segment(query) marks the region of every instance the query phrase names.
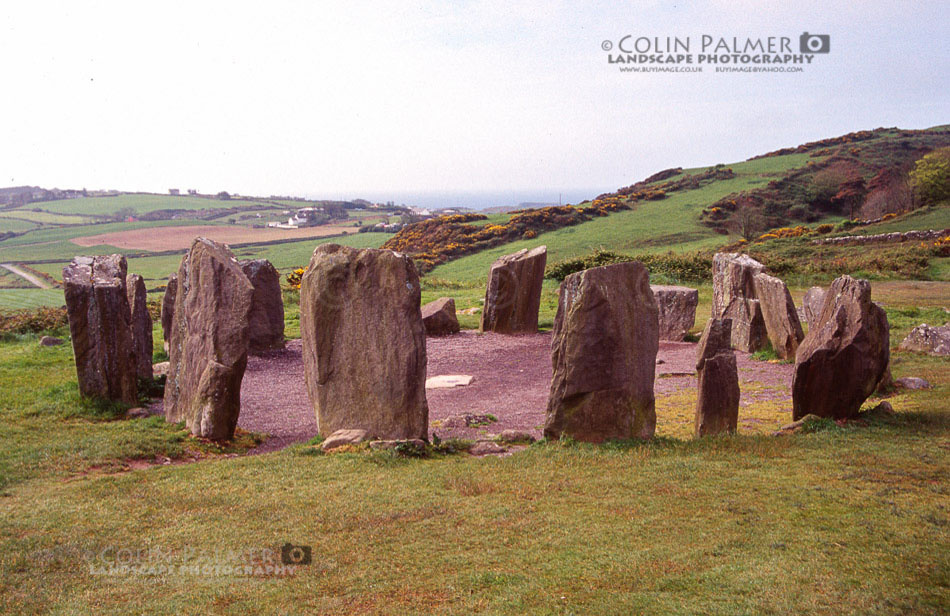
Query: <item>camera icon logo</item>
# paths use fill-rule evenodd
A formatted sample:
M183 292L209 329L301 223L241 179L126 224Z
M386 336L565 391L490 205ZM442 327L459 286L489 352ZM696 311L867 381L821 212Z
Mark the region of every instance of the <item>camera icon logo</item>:
M311 546L295 545L287 543L281 547L281 561L283 565L307 565L311 564L312 556L312 551Z
M828 53L830 49L830 35L809 34L808 32L804 32L800 37L800 52L805 53L813 54L820 53Z

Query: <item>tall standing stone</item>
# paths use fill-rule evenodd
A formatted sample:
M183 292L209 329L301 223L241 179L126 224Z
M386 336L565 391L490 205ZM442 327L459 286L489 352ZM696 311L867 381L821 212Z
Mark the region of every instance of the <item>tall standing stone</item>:
M640 262L625 262L591 269L569 275L561 284L552 342L553 375L544 430L545 437L557 438L565 434L580 441L599 442L611 439L650 438L654 435L656 422L654 391L655 365L659 342L658 308L649 284L649 273Z
M803 298L803 311L807 325L810 329L816 326L820 315L824 300L825 290L817 285L807 290Z
M816 326L810 330L798 350L792 385L793 407L793 419L797 420L809 414L838 419L852 417L859 411L861 405L880 383L887 369L889 360L889 326L884 310L872 302L870 283L866 280L857 280L845 275L835 280L828 291Z
M259 354L265 351L284 348L284 308L279 273L269 261L265 259L240 261L241 268L254 288L250 318L249 349L250 354Z
M727 306L720 318L729 318L732 322L731 344L733 348L749 353L753 353L766 347L768 340L767 331L759 300L735 297Z
M174 310L177 293L178 283L177 273L173 273L169 277L162 300L160 313L163 338L164 351L168 354L171 335L172 324L174 320Z
M64 289L68 320L76 365L80 393L83 397L105 399L134 405L137 399L136 365L131 328L131 316L126 287L127 265L124 256L114 254L109 256L77 257L63 270Z
M659 314L659 340L682 341L695 323L695 315L698 302L698 290L680 286L650 285L657 303Z
M697 437L726 433L735 433L737 428L740 393L735 355L731 348L731 319L710 319L707 323L697 349L698 394L695 418L695 433Z
M772 346L779 358L784 359L794 359L799 345L804 338L804 334L793 299L785 283L781 279L762 273L754 275L755 292L761 308L767 334Z
M755 352L765 347L768 339L763 315L755 293L754 276L764 271L765 266L747 255L734 253L716 253L713 258L713 295L712 318L730 318L732 322L732 347L747 352Z
M494 262L490 269L484 305L481 319L480 330L506 334L537 332L541 292L546 262L546 246L541 246L530 250L526 249L501 257Z
M376 439L428 439L428 409L425 391L426 369L426 342L420 307L421 290L416 266L408 256L387 250L363 249L327 244L316 248L301 283L300 316L305 378L310 402L314 408L320 433L326 437L340 429L359 429Z
M150 380L153 376L152 367L153 340L152 333L152 319L147 306L147 290L142 276L135 274L130 274L127 278L127 293L131 314L131 325L132 339L135 356L136 373L138 378Z
M164 401L166 419L171 422L183 421L194 435L219 441L232 439L240 411L240 389L246 367L249 343L249 321L252 305L253 287L227 246L201 237L195 239L189 251L182 260L178 273L178 291L175 303L169 351L170 358Z

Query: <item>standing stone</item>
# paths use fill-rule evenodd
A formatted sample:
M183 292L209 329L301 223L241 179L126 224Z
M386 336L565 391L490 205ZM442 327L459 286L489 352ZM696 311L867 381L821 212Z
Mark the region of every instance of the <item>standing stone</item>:
M785 283L780 279L760 272L754 278L755 290L761 309L768 337L778 357L782 359L794 359L797 349L804 337L804 333L799 320L797 311L790 293Z
M912 329L899 346L899 350L926 353L936 356L950 356L950 324L938 327L932 327L926 324L922 324Z
M460 332L460 326L457 319L454 299L450 298L441 298L422 306L421 311L423 322L427 335L434 336L441 336L454 334Z
M265 351L284 348L284 308L279 274L272 264L266 259L240 261L241 268L254 288L250 318L249 349L250 354L259 354Z
M171 334L172 325L174 318L174 308L177 294L178 282L177 273L173 273L169 277L166 287L161 306L161 322L165 352L168 353Z
M755 299L754 276L765 271L765 266L761 263L744 254L734 253L716 253L713 257L713 317L718 319L722 315L731 301L735 298Z
M710 319L707 323L697 349L698 394L695 418L695 433L697 437L726 433L736 433L740 393L735 355L731 348L731 319Z
M868 280L857 280L845 275L835 280L826 294L824 304L815 327L811 329L798 349L792 386L793 404L793 419L797 420L808 414L838 419L852 417L859 411L861 405L883 379L889 360L889 326L883 309L871 302L871 288Z
M541 246L530 250L524 249L516 253L501 257L494 262L490 269L480 330L506 334L519 333L537 333L541 291L546 263L546 246Z
M127 265L124 256L114 254L109 256L77 257L63 270L64 290L70 334L76 363L80 394L84 397L104 399L134 405L137 400L136 366L131 327L131 315L126 288Z
M814 286L807 290L803 298L803 310L806 322L810 329L816 326L824 301L825 291L822 287Z
M693 326L695 321L696 308L698 304L698 290L679 286L651 285L651 289L654 295L659 310L659 340L682 341Z
M320 434L327 436L341 429L365 430L369 439L428 439L428 409L425 392L426 370L426 342L420 307L421 291L416 267L408 256L387 250L361 249L328 244L317 247L302 280L300 296L300 316L305 378L310 401L314 409Z
M127 276L127 293L131 314L131 329L137 378L149 380L153 378L152 361L153 346L152 329L152 319L147 306L147 292L143 277L134 273Z
M567 435L579 441L601 442L611 439L652 438L656 423L654 391L655 365L659 342L658 308L649 284L649 273L640 262L626 262L591 269L569 275L561 284L552 340L553 375L544 430L545 436L554 439Z
M716 253L713 258L713 297L712 318L730 318L732 322L732 347L747 352L754 352L764 348L768 339L764 319L755 292L754 277L765 270L764 265L744 254L730 253Z
M182 260L178 273L178 290L174 310L169 351L170 359L164 399L166 419L171 422L184 421L189 430L197 436L219 441L230 440L233 436L240 410L240 390L247 361L249 342L249 319L252 307L253 287L227 246L201 237L195 239L189 251Z
M737 297L730 302L720 318L727 318L732 321L731 338L731 343L734 348L745 352L752 353L765 348L768 341L767 331L759 300L753 299L745 299Z

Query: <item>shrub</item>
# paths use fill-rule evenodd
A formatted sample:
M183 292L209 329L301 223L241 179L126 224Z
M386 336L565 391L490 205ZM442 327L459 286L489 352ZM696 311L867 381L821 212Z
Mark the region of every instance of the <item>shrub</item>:
M909 175L911 184L921 199L925 204L932 204L943 200L950 199L950 147L945 147L934 151L917 160L914 168Z
M289 286L293 289L299 290L301 285L302 277L305 272L305 268L297 268L285 276Z
M564 260L548 266L544 276L562 282L568 275L591 268L620 262L639 261L648 269L653 276L660 276L677 281L686 281L700 283L711 279L712 260L709 255L697 253L679 255L672 253L663 254L627 255L604 250L599 250L586 256Z
M0 312L0 333L36 333L57 331L65 329L68 325L67 316L65 307L53 308L49 306L40 308L7 312Z

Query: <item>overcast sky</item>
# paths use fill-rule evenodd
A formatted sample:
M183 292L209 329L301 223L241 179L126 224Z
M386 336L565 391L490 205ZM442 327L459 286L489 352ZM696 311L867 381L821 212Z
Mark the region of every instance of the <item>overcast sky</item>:
M170 187L258 194L299 194L353 197L390 191L617 188L666 167L734 162L768 150L882 125L921 128L950 122L950 44L947 37L950 3L893 1L701 2L515 2L508 0L457 2L87 2L33 2L4 2L0 40L0 173L5 175L0 184L163 191ZM830 53L820 55L800 73L722 74L707 66L702 73L633 74L609 64L602 44L625 36L734 37L787 36L796 47L803 31L830 35Z

